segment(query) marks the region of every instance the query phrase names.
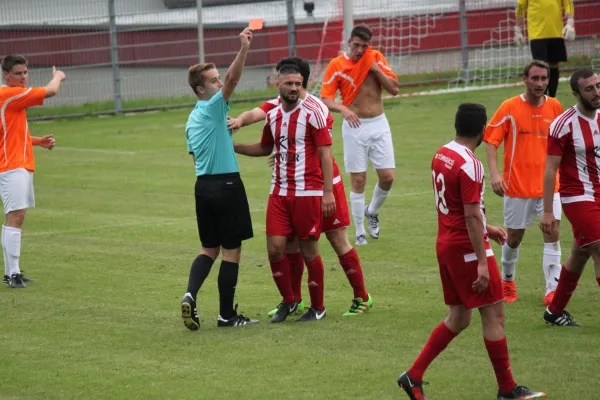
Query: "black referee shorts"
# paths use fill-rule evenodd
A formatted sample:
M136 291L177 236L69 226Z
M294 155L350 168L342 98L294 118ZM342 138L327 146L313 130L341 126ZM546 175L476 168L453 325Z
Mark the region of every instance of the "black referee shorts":
M538 39L530 40L530 46L533 59L544 61L550 64L553 64L567 61L567 53L565 43L563 38L548 38L544 39Z
M204 248L212 248L221 246L225 249L234 249L240 247L242 241L253 237L251 217L245 189L239 173L198 176L195 186L195 199L198 230L201 243Z

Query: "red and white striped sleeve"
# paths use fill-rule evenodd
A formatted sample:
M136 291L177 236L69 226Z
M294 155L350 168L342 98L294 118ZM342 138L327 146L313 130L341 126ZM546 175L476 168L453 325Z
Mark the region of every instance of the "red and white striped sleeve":
M562 156L569 139L572 134L571 129L571 118L577 113L574 106L555 119L551 125L548 138L547 153L549 155L553 155Z

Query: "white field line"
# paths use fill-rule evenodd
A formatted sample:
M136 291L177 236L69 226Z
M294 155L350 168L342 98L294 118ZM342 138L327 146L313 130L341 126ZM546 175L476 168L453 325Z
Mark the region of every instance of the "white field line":
M388 95L383 97L383 99L389 99L402 98L424 96L446 94L468 92L484 90L504 88L524 86L524 82L514 82L516 83L496 84L492 85L478 86L459 88L442 89L423 91L400 94L395 96ZM560 82L565 82L570 79L564 77L559 79Z

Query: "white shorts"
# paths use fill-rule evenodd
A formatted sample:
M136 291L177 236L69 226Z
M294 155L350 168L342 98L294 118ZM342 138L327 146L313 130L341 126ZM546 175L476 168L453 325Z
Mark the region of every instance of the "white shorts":
M519 198L504 196L504 224L506 228L515 229L524 229L533 224L534 215L541 217L544 211L542 198ZM554 215L557 220L561 219L562 210L559 193L555 193L553 200L553 211Z
M0 173L0 194L4 207L4 213L5 215L12 211L25 209L35 207L35 203L33 183L33 172L27 170L23 168L20 168Z
M349 173L357 173L367 171L369 158L375 169L394 169L395 165L394 152L390 127L385 114L372 118L360 118L361 125L357 128L352 128L345 119L342 125L342 134L344 150L344 155L345 171Z

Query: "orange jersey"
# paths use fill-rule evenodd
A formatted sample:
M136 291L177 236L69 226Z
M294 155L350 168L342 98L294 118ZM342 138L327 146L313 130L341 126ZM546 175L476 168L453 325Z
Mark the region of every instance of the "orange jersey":
M339 90L344 105L350 105L358 93L361 85L368 74L373 63L376 62L381 70L388 76L397 79L397 76L393 72L383 54L378 51L369 48L358 61L353 61L344 53L332 60L327 67L323 80L321 92L321 98L335 98L337 90Z
M30 132L28 126L26 112L26 108L43 104L45 98L46 92L45 88L26 88L2 86L0 90L0 173L19 168L24 168L30 171L34 171L34 156Z
M545 169L547 149L547 143L550 125L563 111L561 104L554 98L547 97L543 105L537 108L530 105L523 94L504 101L495 114L487 127L485 132L484 141L498 147L504 142L503 178L507 185L506 196L521 198L543 198L543 178ZM556 188L558 190L558 178Z

